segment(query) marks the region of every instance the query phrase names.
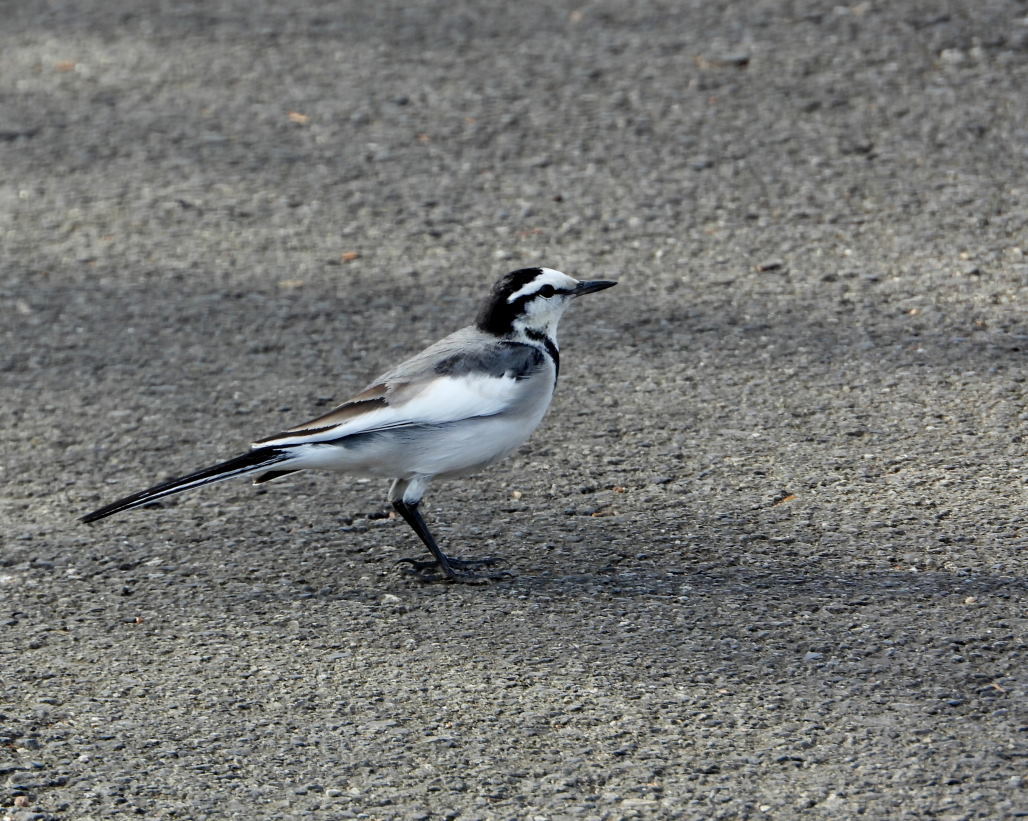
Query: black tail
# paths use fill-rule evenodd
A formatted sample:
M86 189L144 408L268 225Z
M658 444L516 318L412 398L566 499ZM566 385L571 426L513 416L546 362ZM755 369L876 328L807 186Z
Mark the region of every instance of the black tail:
M273 447L257 448L243 455L179 478L172 479L109 504L82 517L81 521L86 523L95 521L119 512L135 508L172 494L264 469L291 458L288 450Z

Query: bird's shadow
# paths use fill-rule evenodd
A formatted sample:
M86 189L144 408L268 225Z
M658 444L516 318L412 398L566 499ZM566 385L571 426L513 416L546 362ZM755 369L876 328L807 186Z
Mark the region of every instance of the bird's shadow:
M424 583L397 569L395 577L380 574L375 582L354 586L326 584L320 591L287 589L257 591L254 595L264 600L287 600L310 599L380 603L384 597L398 597L409 606L459 592L465 601L479 592L487 599L544 597L551 600L602 597L643 598L683 602L706 599L716 600L757 598L825 603L836 601L857 605L891 599L983 596L994 592L1017 597L1028 595L1028 578L990 573L904 570L826 570L782 564L775 567L748 568L733 564L711 567L632 565L624 563L581 573L514 572L510 579L473 585L444 582Z

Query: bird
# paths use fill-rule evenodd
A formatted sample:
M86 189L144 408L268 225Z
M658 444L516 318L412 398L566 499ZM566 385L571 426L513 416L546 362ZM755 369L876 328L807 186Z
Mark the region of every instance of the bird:
M501 276L483 302L474 323L452 333L378 376L356 395L322 415L251 444L249 452L125 497L80 517L86 524L145 505L174 494L240 476L253 476L253 484L261 484L305 470L329 470L355 476L391 479L388 498L394 510L413 530L432 556L430 560L402 559L407 571L423 582L487 583L512 576L509 572L490 570L496 558L460 558L442 552L418 508L431 482L466 476L502 459L525 442L542 421L556 389L560 360L556 329L563 314L575 298L615 286L614 280L579 280L554 269L528 266Z

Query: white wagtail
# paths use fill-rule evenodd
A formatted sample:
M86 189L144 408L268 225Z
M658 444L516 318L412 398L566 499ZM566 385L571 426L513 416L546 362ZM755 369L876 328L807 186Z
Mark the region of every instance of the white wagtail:
M254 485L310 468L393 479L388 499L433 555L430 561L405 560L420 579L473 582L510 576L506 573L476 573L474 569L494 563L494 559L460 559L443 554L417 508L431 480L463 476L495 462L525 442L543 418L554 393L560 364L556 335L558 322L573 298L614 286L615 281L580 281L550 268L523 268L500 278L482 307L475 324L456 331L378 377L353 398L318 418L252 444L249 453L120 499L81 518L87 523L155 501L165 496L242 475L255 474Z

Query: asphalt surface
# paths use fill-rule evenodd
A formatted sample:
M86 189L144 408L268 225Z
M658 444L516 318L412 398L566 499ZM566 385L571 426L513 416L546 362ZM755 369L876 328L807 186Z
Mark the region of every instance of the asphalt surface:
M434 3L111 2L0 3L0 817L7 819L212 818L252 819L1011 818L1028 815L1026 464L1028 324L1028 6L1018 0L928 2ZM424 507L447 550L502 555L515 578L483 587L423 586L395 570L396 559L421 552L406 526L386 515L385 486L323 475L270 485L225 484L86 527L76 517L114 498L240 452L250 440L313 416L393 362L466 322L500 273L536 263L621 284L576 306L562 324L562 383L547 421L525 449L476 478L435 488Z

